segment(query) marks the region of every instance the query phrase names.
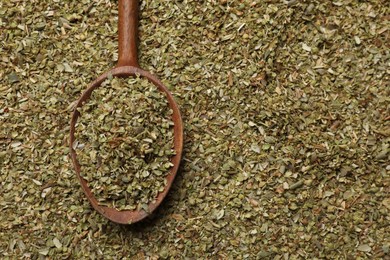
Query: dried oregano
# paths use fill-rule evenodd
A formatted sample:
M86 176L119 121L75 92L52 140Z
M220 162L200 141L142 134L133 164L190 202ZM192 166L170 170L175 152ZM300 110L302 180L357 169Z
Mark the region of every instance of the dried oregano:
M173 132L172 111L169 106L166 96L147 80L139 77L133 78L123 78L111 77L102 83L100 87L93 91L89 100L78 109L81 115L76 128L76 149L81 168L81 176L88 181L89 185L100 204L114 207L120 210L133 210L153 201L166 185L166 176L173 164L169 161L174 153L173 146Z
M3 0L0 4L0 132L0 259L68 259L216 259L388 259L390 255L389 227L390 219L390 135L389 6L386 0L354 1L254 1L228 0L208 1L188 0L184 1L140 0L139 64L144 70L150 71L164 81L178 103L185 127L183 158L180 171L167 198L152 218L131 227L115 225L95 211L84 196L78 183L68 149L69 124L74 102L93 80L115 64L118 57L117 0L45 1Z

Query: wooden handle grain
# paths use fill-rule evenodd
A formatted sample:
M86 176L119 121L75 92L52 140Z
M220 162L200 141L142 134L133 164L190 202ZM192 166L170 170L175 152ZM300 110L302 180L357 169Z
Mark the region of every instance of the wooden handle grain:
M139 67L138 63L137 50L138 26L138 0L119 0L119 7L118 30L119 34L118 41L119 55L117 67L126 66L130 66Z

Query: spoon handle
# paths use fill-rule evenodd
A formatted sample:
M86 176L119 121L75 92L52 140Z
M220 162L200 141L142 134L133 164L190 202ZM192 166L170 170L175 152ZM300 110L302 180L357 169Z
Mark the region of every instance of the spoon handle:
M138 24L138 0L119 0L119 12L118 27L119 35L118 40L119 56L118 60L117 67L128 66L139 67L138 63L137 50Z

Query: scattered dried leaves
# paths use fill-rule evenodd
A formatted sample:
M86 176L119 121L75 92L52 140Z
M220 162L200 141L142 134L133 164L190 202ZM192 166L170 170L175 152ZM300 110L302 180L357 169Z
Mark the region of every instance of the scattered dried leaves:
M0 253L2 257L35 258L44 257L153 259L166 258L271 258L275 259L300 258L389 258L390 130L389 6L386 0L358 1L194 1L142 1L140 28L140 64L160 77L174 95L180 106L185 124L185 152L180 172L168 197L151 220L128 227L116 225L104 219L92 209L84 197L68 158L67 141L71 111L73 103L92 80L116 63L117 55L117 1L102 0L58 1L28 1L10 0L0 2L1 54L0 69Z
M167 98L164 93L146 79L138 78L111 78L103 81L100 87L94 90L89 100L78 108L80 116L76 126L76 140L73 144L81 169L81 175L87 182L100 205L112 207L122 210L131 210L147 208L149 204L155 200L159 192L163 191L167 184L166 178L169 170L173 165L169 160L175 153L173 146L173 123L171 119L173 112L169 106Z

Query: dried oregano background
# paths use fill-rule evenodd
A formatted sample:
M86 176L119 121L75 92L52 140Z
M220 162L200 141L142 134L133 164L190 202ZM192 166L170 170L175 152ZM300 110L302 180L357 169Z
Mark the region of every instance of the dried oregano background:
M148 209L148 205L156 200L158 193L163 191L167 184L166 178L173 165L170 160L174 154L174 137L172 116L173 112L169 105L166 95L146 79L138 77L132 78L119 78L111 76L93 91L89 99L77 108L80 114L76 126L75 140L73 144L81 170L79 175L86 180L99 205L111 207L121 210L135 210Z
M185 126L184 156L179 174L166 200L150 220L130 226L122 226L111 223L92 210L81 190L70 161L67 148L70 116L74 103L92 80L115 64L117 57L117 1L103 0L57 1L28 1L10 0L0 2L0 67L0 258L60 258L195 259L200 258L217 259L316 259L333 258L387 259L390 251L390 180L390 104L389 4L387 0L357 1L351 0L329 1L238 0L182 1L145 0L141 2L140 41L140 64L157 75L172 92L180 106Z

